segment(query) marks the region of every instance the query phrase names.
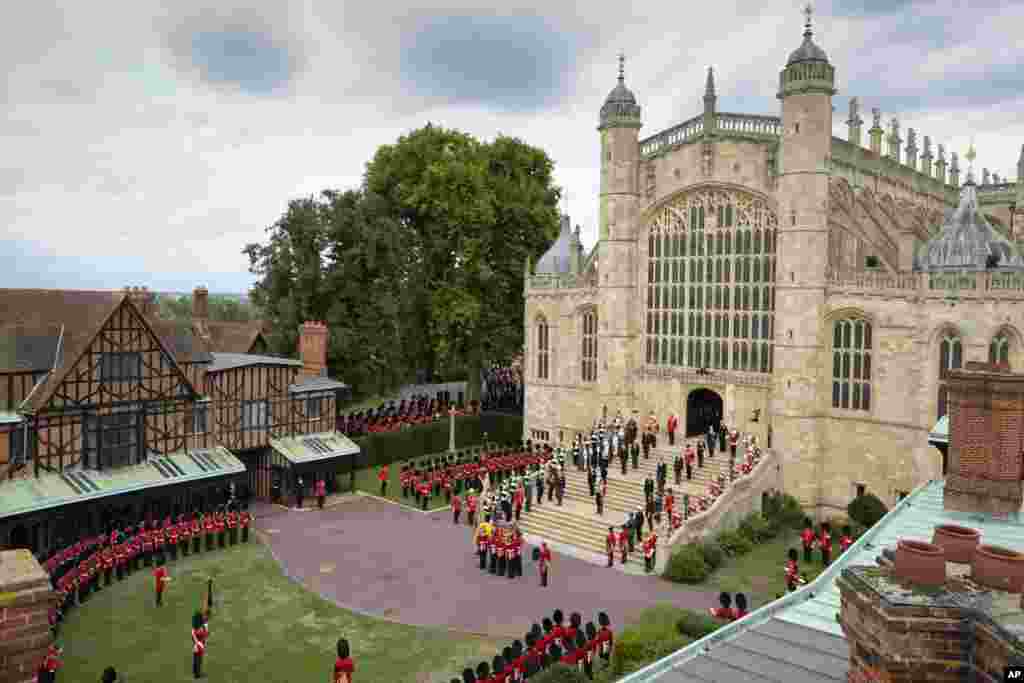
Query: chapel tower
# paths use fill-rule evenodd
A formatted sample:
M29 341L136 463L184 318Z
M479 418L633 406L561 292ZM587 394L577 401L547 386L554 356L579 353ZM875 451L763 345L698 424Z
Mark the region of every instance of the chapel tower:
M637 297L637 232L640 199L638 190L640 154L638 134L642 125L640 108L633 93L624 84L624 56L620 55L618 83L610 93L601 109L598 130L600 134L601 172L599 215L599 240L597 248L598 272L598 297L596 378L589 380L596 383L603 403L609 405L632 406L632 376L636 367L637 339L640 322L641 308L634 305ZM584 371L584 384L589 381Z
M824 475L822 426L819 419L818 380L830 368L820 368L821 324L825 306L825 287L828 263L828 205L829 173L826 162L831 150L834 71L824 51L813 42L809 6L802 45L792 53L780 74L779 93L782 128L777 192L778 206L778 233L776 263L775 345L772 408L773 445L783 458L784 487L806 505L817 506L829 484L820 480Z

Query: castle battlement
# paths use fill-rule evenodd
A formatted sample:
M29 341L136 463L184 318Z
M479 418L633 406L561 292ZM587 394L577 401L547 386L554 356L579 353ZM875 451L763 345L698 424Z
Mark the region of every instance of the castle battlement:
M904 273L867 272L855 275L844 275L834 274L827 280L827 294L900 296L918 299L939 299L962 298L1024 301L1024 272L988 272Z

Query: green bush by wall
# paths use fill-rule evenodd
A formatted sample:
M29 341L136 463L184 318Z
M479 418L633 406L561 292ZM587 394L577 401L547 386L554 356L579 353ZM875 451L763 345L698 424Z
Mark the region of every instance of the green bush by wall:
M635 624L624 629L615 642L611 671L616 677L637 670L680 649L690 642L690 638L678 630L679 620L692 618L695 613L669 605L658 605L644 610ZM598 680L605 680L600 676L594 676ZM607 680L615 680L609 676Z
M694 584L703 582L708 576L710 570L698 545L690 542L671 555L666 565L663 576L668 580L679 583L685 583Z
M849 517L859 523L865 528L870 528L880 520L889 511L884 503L876 496L870 493L865 494L857 497L849 503L847 510Z
M533 683L588 683L587 677L577 669L561 663L554 665L535 676L530 679Z

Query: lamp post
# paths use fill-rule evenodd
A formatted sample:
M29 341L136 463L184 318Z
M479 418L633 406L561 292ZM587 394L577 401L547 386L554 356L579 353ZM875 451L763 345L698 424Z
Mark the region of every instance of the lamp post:
M455 441L455 416L456 412L454 407L449 408L450 427L449 450L452 454L456 451Z

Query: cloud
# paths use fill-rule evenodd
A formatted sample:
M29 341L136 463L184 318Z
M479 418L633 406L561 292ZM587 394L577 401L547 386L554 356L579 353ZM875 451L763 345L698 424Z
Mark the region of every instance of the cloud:
M343 2L264 0L177 1L135 0L111 13L88 3L31 3L20 6L18 20L0 25L0 74L5 110L0 119L0 286L121 287L128 283L186 290L199 280L218 290L246 287L251 281L241 248L261 239L294 197L356 186L377 148L431 121L488 140L505 133L545 149L555 161L555 181L567 189L569 212L589 245L597 238L599 175L597 114L617 75L619 50L626 52L626 79L643 109L642 139L701 113L706 67L714 65L720 110L778 115L778 71L802 39L803 16L790 0L757 3L724 0L699 8L672 2L648 14L622 3L510 0L499 7L470 0ZM973 137L979 165L1013 178L1024 132L1024 85L1018 65L1024 61L1017 28L1024 24L1024 5L990 0L968 4L869 1L828 3L816 9L813 35L837 69L834 132L844 138L848 97L857 96L869 128L872 106L917 132L962 154Z

